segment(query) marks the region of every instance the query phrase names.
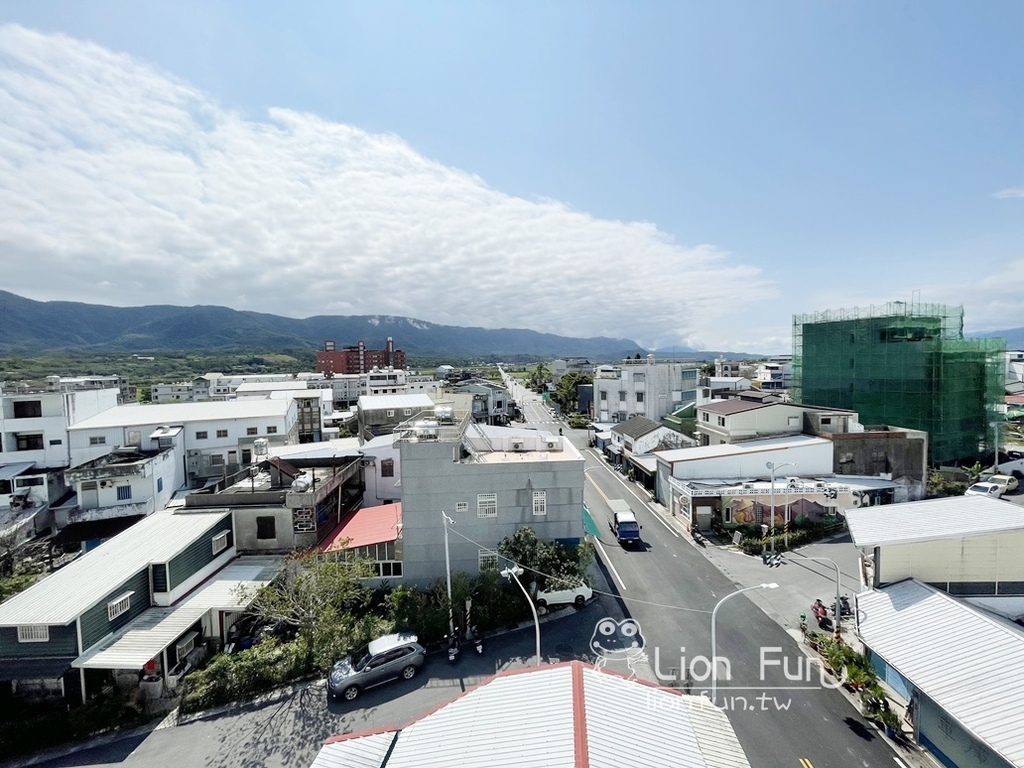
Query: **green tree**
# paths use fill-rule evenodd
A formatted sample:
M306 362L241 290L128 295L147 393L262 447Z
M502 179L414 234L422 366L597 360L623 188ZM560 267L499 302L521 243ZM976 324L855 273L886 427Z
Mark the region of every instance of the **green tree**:
M263 622L274 625L283 624L293 627L318 666L328 665L339 656L390 628L368 610L373 592L362 585L360 578L370 575L369 563L361 559L325 558L312 554L289 560L276 580L254 593L242 589L243 598L252 599L249 610Z
M559 583L575 583L584 578L587 570L594 560L594 546L586 540L575 547L567 547L559 542L539 541L531 527L521 527L510 537L506 537L498 546L499 554L523 567L529 580L535 580L542 583L549 580Z
M584 373L573 371L562 376L552 397L559 405L563 413L575 413L579 411L578 400L578 387L582 385L591 384L593 380L591 375Z

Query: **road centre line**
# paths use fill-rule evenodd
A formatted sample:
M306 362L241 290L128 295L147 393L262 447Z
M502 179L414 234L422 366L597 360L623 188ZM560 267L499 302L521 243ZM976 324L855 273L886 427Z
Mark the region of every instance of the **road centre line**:
M655 519L659 522L676 538L680 538L680 534L673 529L665 520L642 499L623 480L617 476L617 473L612 472L613 477L621 483L631 495L653 515ZM601 490L593 480L586 478L604 499L607 502L611 499ZM584 470L585 476L587 470L598 468L598 466L589 467ZM602 462L601 468L608 469Z

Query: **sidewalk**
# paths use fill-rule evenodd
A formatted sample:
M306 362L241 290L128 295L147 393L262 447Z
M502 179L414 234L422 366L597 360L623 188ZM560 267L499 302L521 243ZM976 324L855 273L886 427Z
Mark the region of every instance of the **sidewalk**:
M799 628L799 616L802 611L807 617L809 629L817 630L810 607L817 598L830 607L836 600L837 566L839 570L840 595L847 594L852 602L855 595L866 590L859 577L859 553L847 533L785 553L779 566L767 567L760 557L747 555L732 545L717 545L709 541L703 548L688 534L682 522L668 513L664 506L656 502L647 502L650 508L677 531L721 572L742 588L767 583L778 583L779 589L752 590L745 595L768 616L785 629L798 643L801 650L810 658L818 658L805 644ZM904 722L904 737L899 741L889 738L880 727L877 734L892 746L897 764L913 768L941 768L939 763L921 747L909 740L909 727ZM861 650L860 639L855 634L853 616L842 620L844 641ZM844 688L837 688L856 710L861 711L858 696ZM902 719L905 708L892 701ZM819 562L809 558L823 558Z

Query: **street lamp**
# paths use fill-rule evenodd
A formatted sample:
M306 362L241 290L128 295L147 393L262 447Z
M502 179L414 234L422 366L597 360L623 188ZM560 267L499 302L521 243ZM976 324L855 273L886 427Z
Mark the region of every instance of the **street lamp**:
M716 623L717 613L720 607L729 599L745 592L760 589L774 589L780 586L776 583L761 583L763 584L746 587L729 594L719 600L712 612L711 623L711 700L713 704L716 699L716 686L717 674L716 651Z
M770 504L771 524L770 528L771 542L771 555L773 563L776 554L775 541L775 516L774 503L775 481L775 473L778 468L795 465L792 463L779 463L772 461L768 461L765 466L770 470L771 476L770 499Z
M449 609L449 637L454 636L454 622L453 617L452 594L451 572L448 531L448 525L456 523L442 510L444 530L444 541L447 585L447 594Z
M523 574L523 568L516 566L512 566L504 569L499 573L510 581L514 579L526 598L532 612L535 624L535 638L536 666L541 666L540 634L539 619L537 611L532 599L527 591L520 581L519 576Z

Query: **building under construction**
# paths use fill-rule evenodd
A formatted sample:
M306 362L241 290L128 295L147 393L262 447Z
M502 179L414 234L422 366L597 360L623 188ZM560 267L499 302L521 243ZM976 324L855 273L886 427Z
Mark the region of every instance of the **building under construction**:
M998 418L993 407L1002 402L1005 352L1005 339L963 339L963 306L894 302L882 305L798 315L793 318L793 400L800 403L855 410L864 425L886 424L928 431L930 462L942 464L976 456L982 451L992 449L995 433L991 423Z

